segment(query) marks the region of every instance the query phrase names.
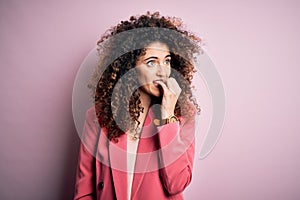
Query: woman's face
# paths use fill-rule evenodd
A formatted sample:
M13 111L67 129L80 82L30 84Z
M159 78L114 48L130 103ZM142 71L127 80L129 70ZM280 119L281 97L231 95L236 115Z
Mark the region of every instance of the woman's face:
M157 80L162 80L165 84L170 75L171 71L171 57L168 46L163 43L158 42L154 42L146 47L146 51L145 55L140 56L137 62L136 68L137 72L138 79L140 86L140 91L148 95L157 97L162 96L162 91L159 85L153 82Z

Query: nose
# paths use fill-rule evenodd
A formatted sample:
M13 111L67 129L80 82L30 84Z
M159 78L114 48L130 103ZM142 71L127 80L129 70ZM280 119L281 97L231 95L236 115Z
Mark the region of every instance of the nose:
M160 77L165 78L168 76L168 69L169 71L168 67L167 67L163 65L159 64L157 67L156 75Z

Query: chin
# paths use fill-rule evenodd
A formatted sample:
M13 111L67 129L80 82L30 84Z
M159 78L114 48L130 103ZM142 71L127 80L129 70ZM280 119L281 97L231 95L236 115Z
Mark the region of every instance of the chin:
M161 90L157 87L153 85L152 84L149 88L149 94L154 97L161 97L162 95L162 94Z
M162 93L163 94L161 90L157 87L153 85L146 85L141 87L140 86L140 91L144 94L150 96L152 98L157 98L162 97Z

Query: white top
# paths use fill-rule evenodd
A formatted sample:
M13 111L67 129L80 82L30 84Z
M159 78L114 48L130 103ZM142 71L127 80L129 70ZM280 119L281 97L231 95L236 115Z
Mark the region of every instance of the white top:
M136 159L136 155L137 149L139 142L139 138L135 140L133 140L129 137L131 137L128 133L127 135L127 182L128 186L127 191L127 199L130 200L131 194L132 184L133 182L134 170Z

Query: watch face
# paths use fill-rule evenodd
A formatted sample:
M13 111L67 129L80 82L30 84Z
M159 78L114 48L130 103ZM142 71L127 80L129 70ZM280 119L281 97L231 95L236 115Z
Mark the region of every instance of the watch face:
M170 119L170 122L174 122L178 121L177 117L176 116L172 116Z

